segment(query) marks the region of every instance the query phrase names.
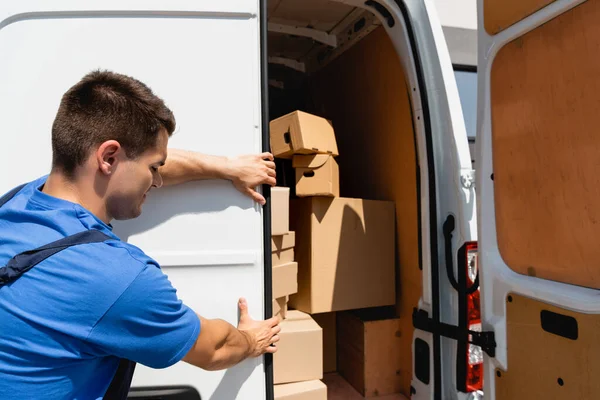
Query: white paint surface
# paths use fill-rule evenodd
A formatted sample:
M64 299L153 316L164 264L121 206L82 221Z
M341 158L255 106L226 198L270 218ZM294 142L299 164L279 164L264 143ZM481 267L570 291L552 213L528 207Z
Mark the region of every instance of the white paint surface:
M435 4L441 24L445 27L453 27L469 29L477 29L477 0L435 0Z
M258 1L95 1L81 2L56 0L52 2L32 1L4 2L0 6L0 88L0 113L4 132L0 155L0 192L49 172L51 157L50 136L52 123L62 94L88 72L97 68L108 69L133 76L149 85L175 112L178 127L170 145L212 154L231 155L260 152L261 134ZM166 264L163 268L184 302L207 318L222 318L236 325L238 297L247 296L253 317L262 318L264 306L263 241L261 208L236 191L229 182L206 181L152 192L139 219L114 224L116 233ZM252 359L227 372L207 372L182 363L165 370L154 370L141 366L136 371L134 385L148 386L185 384L196 386L203 399L265 399L265 376L261 359Z

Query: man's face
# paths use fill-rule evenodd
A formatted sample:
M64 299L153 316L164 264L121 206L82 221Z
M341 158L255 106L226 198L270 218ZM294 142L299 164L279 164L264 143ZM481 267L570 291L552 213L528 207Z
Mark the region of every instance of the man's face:
M135 159L130 159L125 156L124 151L119 160L119 163L110 181L106 204L108 214L117 220L124 220L138 217L142 211L142 206L149 191L153 188L160 188L163 182L158 170L160 166L164 165L167 155L168 133L163 128L157 137L156 146L148 150Z

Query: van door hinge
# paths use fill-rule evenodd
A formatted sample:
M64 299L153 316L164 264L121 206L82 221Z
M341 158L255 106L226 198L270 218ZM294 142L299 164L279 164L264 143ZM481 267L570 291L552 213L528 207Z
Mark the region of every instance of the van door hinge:
M464 188L469 189L473 187L474 186L476 177L475 176L475 170L463 170L460 177L461 183Z
M441 322L434 322L432 318L429 318L427 311L415 308L413 309L413 326L417 329L432 333L436 333L442 336L456 340L466 337L468 343L481 347L490 357L495 357L495 351L496 345L494 331L480 332L469 330L462 330L457 326L452 325Z

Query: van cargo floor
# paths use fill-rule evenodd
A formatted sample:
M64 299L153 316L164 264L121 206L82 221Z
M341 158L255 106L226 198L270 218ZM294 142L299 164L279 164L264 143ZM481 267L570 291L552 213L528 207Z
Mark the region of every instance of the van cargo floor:
M328 373L323 375L323 382L327 385L328 400L359 400L366 399L337 373ZM408 400L406 397L400 394L391 394L374 398L377 400Z

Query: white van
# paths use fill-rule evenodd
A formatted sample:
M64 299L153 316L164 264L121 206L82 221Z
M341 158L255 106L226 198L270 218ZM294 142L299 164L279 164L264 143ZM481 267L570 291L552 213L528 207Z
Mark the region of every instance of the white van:
M174 111L179 125L170 145L211 154L234 155L269 150L268 120L289 108L304 108L333 120L340 149L341 195L395 201L397 221L397 314L402 320L406 356L401 369L402 393L415 399L461 399L481 397L482 382L486 399L555 398L599 398L598 355L599 276L598 235L596 123L599 85L600 2L575 0L479 0L478 209L475 200L475 178L452 65L433 3L429 0L151 0L55 1L24 0L0 3L0 113L3 124L0 193L47 173L51 162L50 130L62 93L91 69L101 68L131 75L148 84ZM247 297L254 318L271 316L270 205L261 208L225 182L206 180L160 191L148 200L140 220L114 224L117 235L141 248L158 261L184 301L203 316L237 322L237 298ZM222 372L206 372L181 362L163 371L138 366L131 398L196 399L273 399L272 359L267 355Z

